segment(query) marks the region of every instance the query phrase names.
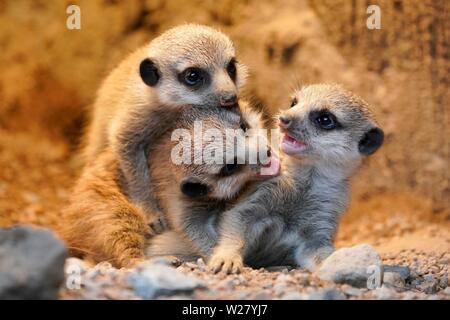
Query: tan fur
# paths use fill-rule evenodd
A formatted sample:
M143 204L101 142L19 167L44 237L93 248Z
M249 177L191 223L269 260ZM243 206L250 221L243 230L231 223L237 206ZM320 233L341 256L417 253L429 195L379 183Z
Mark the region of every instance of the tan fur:
M132 204L122 190L118 164L111 149L105 149L96 160L88 163L73 191L69 205L63 212L63 217L59 232L67 243L72 253L79 256L87 256L96 261L109 261L118 267L129 266L142 259L145 246L145 235L150 232L146 214L137 206Z

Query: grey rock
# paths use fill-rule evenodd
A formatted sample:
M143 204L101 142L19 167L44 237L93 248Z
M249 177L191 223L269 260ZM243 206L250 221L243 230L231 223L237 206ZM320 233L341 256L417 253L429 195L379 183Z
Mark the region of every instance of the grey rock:
M235 280L233 279L225 279L221 281L220 281L218 285L222 288L226 290L233 290L235 288L236 284Z
M280 294L284 293L284 291L288 288L288 284L284 282L280 282L282 283L276 283L273 287L274 292L279 295Z
M270 272L279 272L286 273L293 268L289 266L268 266L270 267L266 267L266 270Z
M39 229L27 226L15 226L15 227L4 229L0 229L0 299L56 299L58 296L58 290L64 279L64 266L67 255L67 250L63 243L59 240L50 232L43 229Z
M427 282L431 282L435 281L435 276L431 274L427 274L423 276L423 280Z
M132 286L137 295L145 299L153 299L159 296L168 296L182 294L191 294L195 289L204 287L204 283L194 277L185 274L171 267L159 264L145 264L147 265L139 266L138 271L132 272L128 275L128 281Z
M450 287L447 287L447 288L443 290L443 292L445 295L449 295L450 297Z
M341 288L342 292L349 296L359 296L363 294L365 292L361 289L357 288L349 286L350 287Z
M262 291L264 292L259 292L253 295L252 298L254 300L271 300L272 298L272 296L267 292L266 292Z
M416 287L418 289L421 291L422 291L427 294L433 294L437 292L439 287L439 281L438 281L434 279L433 280L427 281L425 281Z
M440 280L440 284L439 282L440 287L444 289L448 287L449 283L448 275L446 272Z
M375 298L379 300L386 300L397 299L397 294L395 290L391 288L384 285L382 287L372 290L372 292Z
M346 283L356 287L367 287L367 280L370 275L368 271L371 266L381 266L381 259L378 253L374 249L373 247L367 244L362 244L351 247L339 249L334 252L326 259L325 259L316 274L323 280L330 281L337 283Z
M281 300L306 300L308 297L308 295L300 293L301 292L294 291L291 291L287 292L280 297Z
M262 288L266 289L270 289L273 288L274 284L273 286L273 283L266 283L262 285Z
M405 281L401 274L396 272L385 272L383 276L383 284L389 286L396 288L404 288L405 286Z
M404 281L410 277L411 273L410 269L409 268L405 266L393 265L384 265L383 268L384 268L384 272L389 273L398 273Z
M311 300L345 300L346 298L345 294L341 291L335 288L327 288L329 289L324 289L318 290L310 294L308 299Z

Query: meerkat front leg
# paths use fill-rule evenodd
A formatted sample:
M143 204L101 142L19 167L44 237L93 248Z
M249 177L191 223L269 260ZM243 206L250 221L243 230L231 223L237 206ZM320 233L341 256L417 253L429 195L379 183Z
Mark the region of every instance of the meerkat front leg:
M135 110L127 113L117 127L112 128L113 149L117 155L120 168L124 177L126 191L132 202L140 206L148 208L154 212L159 212L160 210L153 191L148 162L151 157L151 151L150 147L168 130L179 115L176 111L165 108L162 106L151 109ZM158 217L162 219L163 215L159 213Z
M105 151L96 161L86 167L74 190L70 205L63 212L63 218L60 229L62 235L72 250L82 255L87 255L98 261L110 261L115 265L121 267L130 266L144 259L144 250L146 243L146 238L151 232L148 219L148 214L139 207L131 203L121 191L117 175L117 165L114 156L111 152Z
M238 206L224 213L219 228L219 239L217 244L214 248L212 253L208 261L208 265L211 271L216 273L220 271L227 273L239 273L242 269L244 265L243 256L245 248L246 230L248 229L242 218L246 214L250 214L254 207L250 205Z

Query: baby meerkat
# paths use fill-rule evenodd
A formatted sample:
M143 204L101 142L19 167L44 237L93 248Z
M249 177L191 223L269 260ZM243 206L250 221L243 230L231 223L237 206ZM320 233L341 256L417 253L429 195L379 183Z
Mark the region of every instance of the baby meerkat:
M290 109L282 112L279 118L279 130L284 134L281 142L282 164L282 171L279 176L258 184L250 194L246 194L232 209L224 213L219 228L220 237L208 264L214 271L239 272L244 263L254 267L274 265L295 265L313 271L334 250L333 243L340 215L347 207L349 195L349 178L360 163L363 157L374 153L383 143L383 132L376 123L365 102L360 98L336 85L312 85L295 92Z
M241 106L243 116L226 110L200 109L184 111L177 125L185 130L185 134L191 138L185 141L183 136L183 147L194 151L188 155L183 163L173 163L173 150L177 150L175 146L180 145L176 140L169 144L165 142L169 137L162 139L160 144L155 146L152 158L149 164L151 178L153 182L155 195L159 202L171 232L157 236L150 241L146 256L167 255L184 255L183 252L191 252L190 247L201 256L209 256L218 236L216 232L220 214L230 208L237 196L250 184L270 177L268 173L277 175L279 167L269 152L266 137L261 136L253 129L263 129L261 117L247 107ZM194 160L200 155L213 155L214 161L198 163ZM261 175L261 168L269 169L262 163L270 163L274 170ZM201 122L201 128L196 130L196 123ZM203 144L201 148L195 148L199 142ZM237 140L241 139L243 145L239 146ZM253 163L250 155L256 155ZM210 136L213 132L217 133L215 137ZM225 132L231 129L231 135Z
M94 159L106 148L110 148L115 155L123 174L125 192L134 204L138 205L150 215L159 212L157 202L153 196L147 162L149 155L145 153L165 132L173 128L173 124L182 109L187 108L219 106L227 108L236 107L239 96L239 88L244 82L246 75L246 68L237 62L233 43L225 34L206 26L189 24L176 27L167 31L130 55L106 78L98 92L92 115L92 120L88 129L85 150L86 162Z
M157 144L148 147L146 154L153 154L148 159L148 164L154 185L155 194L165 217L176 236L168 242L182 237L184 244L200 251L213 245L207 241L212 238L217 239L217 235L211 232L215 223L214 213L219 211L235 198L247 184L256 179L260 164L250 165L245 158L240 163L234 158L227 162L225 151L235 150L235 144L233 140L208 139L205 135L213 129L222 136L227 129L234 129L236 135L244 139L245 145L250 146L250 133L244 133L243 129L260 125L260 119L258 114L247 109L234 107L227 110L217 106L182 110L179 116L172 125L183 133L188 133L192 140L181 141L195 146L187 161L197 157L199 153L203 156L216 152L220 158L218 163L174 163L176 155L172 151L177 145L177 141L171 141L172 131L166 132ZM119 267L132 266L144 259L148 239L151 232L149 225L152 221L144 209L131 201L125 191L125 179L117 157L111 148L106 148L97 158L87 164L74 190L69 206L64 210L60 232L73 253L89 257L97 261L107 260ZM151 247L156 251L165 250L154 241ZM197 136L196 127L201 122L200 136ZM201 146L194 149L199 141Z

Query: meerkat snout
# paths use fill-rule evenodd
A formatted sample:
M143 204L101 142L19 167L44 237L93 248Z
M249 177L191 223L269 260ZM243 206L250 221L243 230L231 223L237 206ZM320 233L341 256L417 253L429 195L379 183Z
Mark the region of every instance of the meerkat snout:
M236 93L232 92L226 92L220 95L220 102L221 106L226 107L230 106L234 106L237 102L237 97Z
M286 115L282 115L280 116L279 117L279 126L284 128L288 128L291 123L291 119L287 116Z

